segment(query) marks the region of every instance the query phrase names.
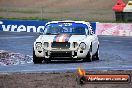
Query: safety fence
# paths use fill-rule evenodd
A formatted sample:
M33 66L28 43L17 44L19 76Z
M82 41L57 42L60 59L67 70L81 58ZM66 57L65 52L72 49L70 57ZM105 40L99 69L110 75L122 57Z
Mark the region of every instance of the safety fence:
M1 7L0 5L0 17L5 18L3 19L12 18L17 18L36 19L41 20L45 19L60 20L66 20L68 19L79 20L96 21L109 21L111 22L116 21L115 16L115 12L110 9L108 10L104 8L105 9L98 9L94 7L92 8L79 8L75 9L75 8L70 9L66 8L54 8L38 7L15 7L11 6Z

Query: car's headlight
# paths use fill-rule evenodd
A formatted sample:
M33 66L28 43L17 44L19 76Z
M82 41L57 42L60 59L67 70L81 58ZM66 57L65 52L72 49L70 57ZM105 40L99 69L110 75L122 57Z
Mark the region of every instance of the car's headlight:
M79 46L82 50L86 49L86 45L83 41L82 44L81 42Z
M37 42L36 45L36 49L41 49L42 47L42 43L41 42Z

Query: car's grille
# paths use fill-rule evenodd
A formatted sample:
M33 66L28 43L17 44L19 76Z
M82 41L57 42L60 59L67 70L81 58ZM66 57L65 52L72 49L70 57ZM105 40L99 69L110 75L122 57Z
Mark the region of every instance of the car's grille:
M72 57L72 52L51 52L51 57Z
M70 48L70 43L68 42L53 42L51 46L53 48L57 48L66 49Z

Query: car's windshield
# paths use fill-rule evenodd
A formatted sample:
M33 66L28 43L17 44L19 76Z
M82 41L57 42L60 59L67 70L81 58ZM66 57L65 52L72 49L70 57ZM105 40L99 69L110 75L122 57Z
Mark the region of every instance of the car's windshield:
M50 35L63 34L68 34L81 35L85 35L86 33L87 28L88 30L87 25L80 23L52 23L48 25L45 27L45 33Z

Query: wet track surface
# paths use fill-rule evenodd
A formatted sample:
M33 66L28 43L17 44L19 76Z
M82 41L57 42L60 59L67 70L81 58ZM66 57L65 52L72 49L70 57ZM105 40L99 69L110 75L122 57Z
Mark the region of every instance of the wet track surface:
M0 72L51 72L56 71L54 72L63 71L74 71L79 67L81 66L82 68L90 70L128 70L132 70L132 37L122 37L104 36L99 36L100 46L100 60L98 61L89 62L75 61L54 61L50 63L36 64L30 63L32 64L14 65L4 66L0 66ZM35 40L39 35L40 34L34 33L22 33L4 32L0 32L0 50L5 50L13 52L20 53L28 55L32 55L32 51L33 43Z

